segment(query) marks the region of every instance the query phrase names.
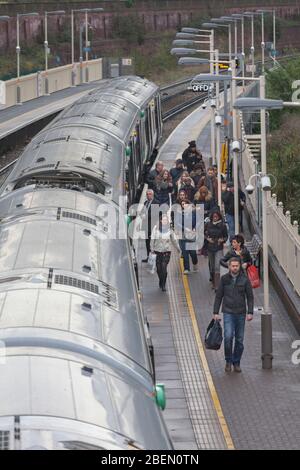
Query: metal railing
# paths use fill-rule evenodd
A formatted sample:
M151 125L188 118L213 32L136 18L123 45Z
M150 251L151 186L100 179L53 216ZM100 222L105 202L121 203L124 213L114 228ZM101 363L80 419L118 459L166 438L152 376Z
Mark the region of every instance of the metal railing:
M282 202L278 201L276 194L268 193L267 219L268 229L268 244L281 267L290 281L298 295L300 295L300 238L298 221L292 221L290 212L284 209ZM253 155L250 148L245 131L244 126L242 113L240 113L241 132L241 136L244 141L244 149L241 161L241 168L246 183L250 176L258 172L258 162ZM254 191L249 197L253 209L256 214L260 214L260 203L259 192Z

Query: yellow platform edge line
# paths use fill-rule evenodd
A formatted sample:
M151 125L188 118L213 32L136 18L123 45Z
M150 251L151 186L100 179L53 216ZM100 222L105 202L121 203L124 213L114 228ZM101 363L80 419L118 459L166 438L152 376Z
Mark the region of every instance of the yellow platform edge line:
M209 388L212 399L218 418L224 437L228 450L235 450L233 442L226 420L223 413L221 405L211 374L206 357L202 341L200 334L195 312L192 300L190 289L187 276L183 274L183 261L184 260L180 259L180 266L184 289L188 307L192 322L192 324L199 353L203 368Z

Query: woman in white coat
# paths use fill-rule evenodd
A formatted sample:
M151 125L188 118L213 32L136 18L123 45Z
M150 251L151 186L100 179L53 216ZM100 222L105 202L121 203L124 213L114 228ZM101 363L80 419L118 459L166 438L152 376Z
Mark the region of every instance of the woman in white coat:
M158 225L154 226L151 236L151 252L156 254L156 264L157 272L159 279L159 286L164 293L166 291L167 267L171 256L172 244L180 253L180 249L178 241L172 228L168 217L165 213L160 217Z

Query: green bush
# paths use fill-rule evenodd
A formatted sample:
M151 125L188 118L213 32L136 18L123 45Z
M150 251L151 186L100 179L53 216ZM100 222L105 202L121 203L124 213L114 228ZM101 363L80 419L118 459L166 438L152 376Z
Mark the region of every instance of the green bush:
M145 37L145 29L143 24L137 14L130 14L132 15L120 16L118 15L113 17L113 37L122 39L131 45L136 44L140 45L144 43Z

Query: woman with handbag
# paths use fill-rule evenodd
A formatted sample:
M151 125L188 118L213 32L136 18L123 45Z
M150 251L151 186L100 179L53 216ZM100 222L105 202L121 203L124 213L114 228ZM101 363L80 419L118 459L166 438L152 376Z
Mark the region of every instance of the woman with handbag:
M167 215L163 214L159 219L159 224L154 226L151 236L151 243L150 245L152 253L155 253L156 257L156 267L159 280L159 286L164 293L166 291L167 267L169 263L171 255L171 244L180 252L180 250L178 242L174 232L171 227L169 219Z

